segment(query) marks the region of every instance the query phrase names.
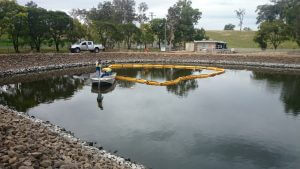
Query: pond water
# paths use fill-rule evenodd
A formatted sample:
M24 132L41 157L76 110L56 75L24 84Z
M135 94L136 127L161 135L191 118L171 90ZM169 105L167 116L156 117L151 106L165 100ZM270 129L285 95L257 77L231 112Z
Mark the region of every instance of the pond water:
M208 169L220 168L225 169L241 168L246 169L261 169L274 168L288 169L300 168L300 75L283 74L242 70L226 70L225 74L205 79L189 80L174 86L160 87L119 81L113 86L98 88L92 87L87 74L72 76L67 75L48 79L0 86L0 103L43 120L47 120L68 130L74 132L75 136L85 141L96 142L105 149L124 157L143 164L149 168L160 169L193 169L197 168ZM184 70L158 69L153 70L130 69L126 70L117 70L118 75L143 78L151 80L162 81L174 79L180 76L203 73ZM96 98L102 98L98 102Z

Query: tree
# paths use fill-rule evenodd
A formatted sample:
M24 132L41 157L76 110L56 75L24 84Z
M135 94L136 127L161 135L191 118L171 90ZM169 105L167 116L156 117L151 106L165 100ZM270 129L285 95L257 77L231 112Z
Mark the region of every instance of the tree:
M210 38L206 35L206 31L202 28L200 29L195 29L194 36L194 40L201 41L201 40L206 39L206 40Z
M141 42L144 44L145 48L146 50L147 48L147 44L153 43L154 41L154 35L151 28L150 24L144 24L142 25L141 26Z
M135 8L135 4L136 4L134 0L113 0L113 4L115 9L116 15L116 16L119 20L118 24L119 23L122 24L132 23L136 18Z
M28 34L30 39L31 46L35 48L37 52L40 52L40 48L43 41L48 38L48 34L47 17L48 15L46 10L42 8L38 8L37 5L32 2L27 4L26 4L28 8L27 7L28 15L28 26L29 30Z
M224 30L234 30L235 27L236 26L230 23L224 26Z
M197 9L192 8L192 2L189 0L179 0L175 5L169 8L167 17L168 25L168 26L170 30L170 36L171 42L174 45L181 42L193 41L194 27L194 25L198 23L198 22L201 17L202 13Z
M127 45L128 49L131 49L131 45L133 41L134 35L138 33L139 31L139 30L133 23L130 23L126 24L122 24L121 27L122 34L124 37L124 39Z
M114 24L108 22L94 21L93 25L95 30L97 33L102 44L105 48L107 47L107 43L114 41L114 37L113 35L117 32L117 28L114 25Z
M109 22L118 23L120 19L116 18L117 17L116 14L115 8L112 3L108 1L104 1L103 3L99 3L97 8L93 8L89 11L87 12L87 16L90 21L96 21Z
M10 21L10 17L12 17L13 13L13 11L18 5L16 1L17 0L0 0L0 37L5 33L8 27L9 21Z
M246 15L245 9L237 9L239 10L235 10L236 16L238 18L239 22L240 31L242 31L244 19L245 13Z
M25 8L17 4L17 2L13 0L0 0L0 35L4 32L8 34L10 39L11 39L16 53L19 53L19 47L21 38L25 39L24 38L26 35L28 30L27 21L27 12Z
M249 27L244 27L244 29L242 30L247 31L251 31L253 30Z
M289 9L286 9L286 20L290 30L291 30L291 36L293 39L293 40L297 42L298 46L300 46L300 17L299 13L300 9L300 2L293 4Z
M162 40L165 38L165 33L166 19L154 19L150 21L150 26L153 33L156 37L158 39L158 43L160 49L161 47Z
M63 46L65 42L64 40L65 40L69 31L71 31L73 22L71 17L66 14L65 12L57 11L50 11L48 12L47 21L47 25L49 29L49 33L52 39L51 38L50 44L53 40L54 45L55 43L56 51L59 51L59 45Z
M148 5L144 2L143 2L139 4L138 9L139 15L138 13L137 19L140 24L142 24L149 20L150 19L146 16L146 12L148 9Z
M67 35L69 41L73 43L77 42L78 40L82 40L81 39L86 37L88 33L87 34L87 30L86 25L81 24L78 19L73 19L73 23L72 26L71 31L68 32Z
M38 6L35 2L31 1L28 2L24 5L27 7L33 8L37 8Z
M256 36L255 37L255 41L259 43L259 45L263 48L267 46L266 44L268 43L272 44L275 50L276 50L281 43L287 40L288 40L287 33L286 25L280 20L275 20L271 22L267 21L266 21L260 24L259 31L258 31Z
M267 39L268 41L266 33L262 31L258 31L254 37L254 42L258 43L259 47L263 50L267 49L268 46Z
M267 21L271 22L275 20L280 20L285 23L286 23L286 26L290 33L287 36L291 37L291 39L298 43L299 47L300 45L300 18L299 14L300 6L299 0L271 0L272 4L267 4L258 6L256 11L258 14L257 20L257 24L259 24Z

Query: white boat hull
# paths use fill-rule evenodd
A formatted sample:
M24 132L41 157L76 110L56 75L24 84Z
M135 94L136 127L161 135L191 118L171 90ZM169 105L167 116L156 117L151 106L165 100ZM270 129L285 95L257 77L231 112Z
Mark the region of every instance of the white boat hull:
M97 83L101 82L99 83L104 83L113 84L115 81L116 73L115 73L110 76L106 76L101 78L97 77L91 77L92 82L93 84Z

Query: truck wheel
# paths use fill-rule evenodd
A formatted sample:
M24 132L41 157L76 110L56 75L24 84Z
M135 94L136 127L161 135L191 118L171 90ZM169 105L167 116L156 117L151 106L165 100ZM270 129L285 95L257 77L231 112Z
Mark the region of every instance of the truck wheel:
M76 53L80 53L80 49L78 48L76 48L75 51Z
M100 49L99 51L99 48L95 48L94 52L97 53L99 53Z

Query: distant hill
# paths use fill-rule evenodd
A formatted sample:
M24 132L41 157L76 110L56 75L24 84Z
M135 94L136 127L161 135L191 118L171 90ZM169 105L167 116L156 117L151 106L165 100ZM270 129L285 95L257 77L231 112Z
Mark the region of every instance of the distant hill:
M207 30L206 32L209 37L214 40L219 40L227 42L229 48L258 48L258 46L253 40L254 36L256 32L254 31L241 31L243 32L237 31L209 31ZM295 49L299 48L297 44L296 43L291 41L284 42L286 43L281 44L279 48L286 49ZM269 48L271 47L270 45Z

